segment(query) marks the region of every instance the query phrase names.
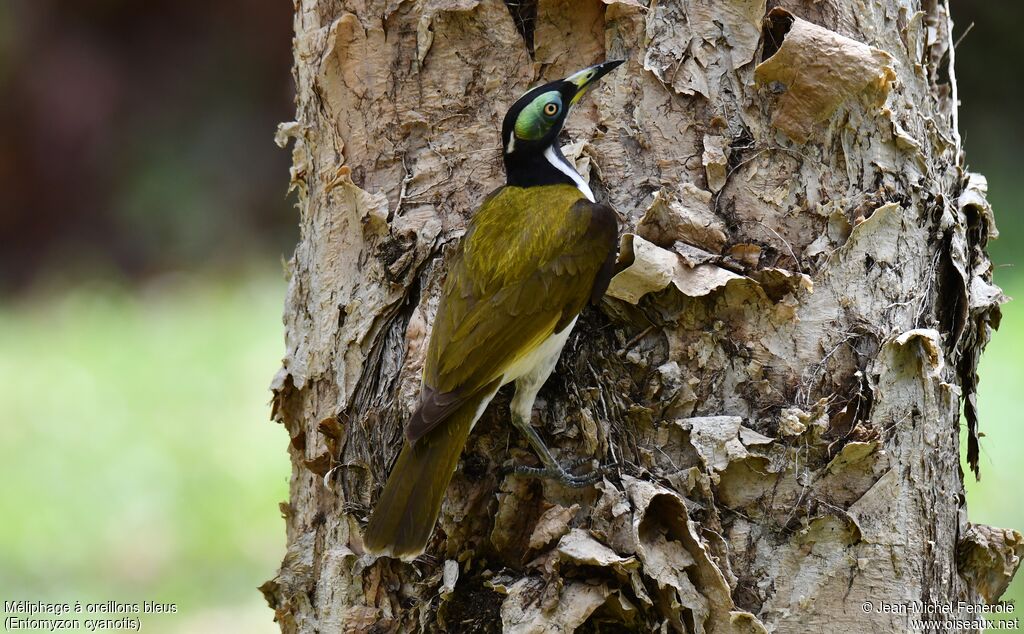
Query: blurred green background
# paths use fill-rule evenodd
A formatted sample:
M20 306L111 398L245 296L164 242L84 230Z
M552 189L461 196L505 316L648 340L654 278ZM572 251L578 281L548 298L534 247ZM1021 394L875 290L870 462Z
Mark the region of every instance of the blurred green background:
M291 3L249 1L9 0L0 4L0 401L5 412L0 427L0 599L177 602L178 614L145 616L147 632L275 632L272 617L255 588L273 575L283 553L285 531L276 504L288 496L287 434L269 421L267 386L284 351L280 312L285 289L280 263L297 239L296 215L286 195L288 156L270 141L277 122L291 119ZM1023 121L1024 85L1016 63L1024 4L955 0L956 35L975 24L956 51L963 133L971 169L986 173L1002 236L992 247L999 282L1008 295L1024 297L1024 274L1012 268L1024 236ZM1024 384L1024 303L1011 303L981 365L982 483L968 482L971 521L1024 529L1018 465L1024 446L1021 409L1012 397ZM1024 581L1016 581L1008 598L1024 599Z
M268 386L284 352L281 315L285 290L281 262L297 241L297 214L286 194L289 155L271 141L277 123L293 118L291 1L0 0L0 368L0 510L0 600L174 602L177 614L141 615L145 631L185 633L278 632L257 586L273 576L284 552L285 534L277 504L288 497L287 433L269 420Z

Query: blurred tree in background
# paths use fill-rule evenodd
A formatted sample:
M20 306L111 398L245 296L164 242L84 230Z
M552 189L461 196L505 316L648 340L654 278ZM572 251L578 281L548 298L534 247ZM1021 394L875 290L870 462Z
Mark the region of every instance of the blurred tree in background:
M244 0L229 2L134 2L127 0L13 0L0 4L0 188L2 193L0 269L0 290L21 287L38 275L86 265L97 273L117 272L135 277L173 268L217 265L247 254L289 250L294 242L295 222L285 197L288 157L271 144L275 124L291 118L293 89L290 75L291 3Z

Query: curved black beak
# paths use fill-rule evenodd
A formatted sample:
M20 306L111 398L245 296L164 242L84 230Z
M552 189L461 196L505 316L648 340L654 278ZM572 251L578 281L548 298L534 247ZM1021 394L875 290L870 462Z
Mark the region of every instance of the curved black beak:
M624 62L626 60L612 60L583 69L565 78L564 81L574 84L576 87L576 92L570 103L573 105L579 101L591 86Z

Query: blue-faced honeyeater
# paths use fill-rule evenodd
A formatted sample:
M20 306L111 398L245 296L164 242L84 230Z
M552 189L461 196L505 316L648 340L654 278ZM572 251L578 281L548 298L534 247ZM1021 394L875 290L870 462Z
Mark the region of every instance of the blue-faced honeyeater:
M596 202L589 186L561 153L558 138L569 111L596 82L622 62L613 61L586 68L566 78L531 89L513 104L504 118L501 137L507 182L487 197L471 220L450 265L429 340L418 407L405 427L405 443L363 534L366 551L410 560L422 553L432 533L444 495L471 430L500 386L515 381L516 391L511 403L511 422L525 434L544 466L515 468L522 475L554 478L569 486L585 486L600 478L600 469L578 477L558 464L529 420L537 393L554 368L566 340L585 304L600 300L612 276L617 242L617 219L612 209Z

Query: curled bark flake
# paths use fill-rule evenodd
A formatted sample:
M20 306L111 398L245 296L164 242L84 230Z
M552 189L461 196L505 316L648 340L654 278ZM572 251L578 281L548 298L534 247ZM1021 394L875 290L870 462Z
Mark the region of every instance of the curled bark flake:
M998 238L999 234L995 221L991 203L987 200L988 184L986 177L977 173L968 173L966 184L958 200L958 207L965 215L969 212L978 216L983 224L985 241Z
M540 600L545 584L542 579L535 577L524 577L509 588L508 594L501 607L502 631L506 634L559 634L572 632L586 621L595 610L605 603L611 592L604 584L592 585L581 581L568 582L555 596L552 609L545 609L544 601Z
M851 261L860 261L870 257L873 262L896 263L899 252L899 240L902 230L902 218L904 211L897 203L888 203L879 207L866 219L854 226L846 243L833 254L833 259L837 261L841 258Z
M892 58L889 54L799 18L782 8L774 8L765 19L765 30L776 44L781 37L781 46L755 68L755 80L761 86L780 86L784 92L778 99L772 123L797 143L806 143L816 125L829 119L841 103L852 97L864 95L870 107L877 108L884 103L895 75ZM773 51L766 49L766 56Z
M693 298L706 295L735 279L743 277L711 264L702 264L692 267L686 265L677 254L657 246L634 234L624 234L620 246L620 262L627 264L625 269L613 278L607 292L609 296L635 304L646 294L665 289L671 284L680 292Z
M867 543L897 546L904 541L899 527L902 521L900 516L904 511L897 506L901 503L897 470L889 469L862 496L847 509L848 515L852 518L860 533L860 539Z
M727 239L725 223L711 212L712 193L702 190L690 183L686 183L682 186L679 197L673 196L667 189L659 190L637 226L636 233L643 238L661 247L669 247L678 240L716 253L721 251Z
M1024 537L1017 530L997 528L985 525L972 525L959 541L957 549L957 567L960 574L970 580L973 587L977 589L986 603L991 604L996 602L1005 591L1024 558Z
M992 264L984 250L988 240L998 236L990 203L987 199L987 181L983 176L971 173L967 177L963 190L959 198L955 216L948 211L943 217L943 224L949 236L947 255L952 281L950 293L957 293L948 310L951 322L952 356L956 365L961 385L964 414L967 424L967 460L976 478L980 478L979 455L979 415L977 403L977 370L981 354L991 337L992 330L997 329L1001 318L1000 305L1008 300L992 281Z
M826 467L826 471L838 473L842 472L850 466L863 460L877 450L880 444L877 440L868 442L850 442L844 445L837 455L830 461Z
M706 135L704 137L704 148L702 156L702 162L704 166L708 187L712 192L716 193L724 187L727 177L729 142L727 138L720 135Z
M594 566L613 569L624 577L628 576L628 571L636 567L638 562L632 557L622 557L610 548L599 542L585 530L577 528L571 530L561 538L556 548L557 557L562 561L580 565Z
M653 599L660 605L662 612L671 615L676 628L697 632L764 632L763 625L750 614L736 610L726 578L713 556L697 525L688 518L683 500L677 493L655 484L625 476L623 481L634 509L632 526L637 544L637 555L643 565L643 574L651 578L663 589L672 589L669 595L662 593Z
M355 185L351 178L351 169L344 165L337 168L333 178L326 182L324 186L326 191L332 194L333 201L343 207L355 210L359 218L363 221L365 229L369 232L383 232L386 228L388 217L388 201L386 196L380 192L372 194Z
M289 139L296 139L292 152L292 163L289 169L290 178L288 192L296 190L301 198L305 198L308 194L306 180L308 169L308 157L305 145L305 130L304 126L295 121L279 123L275 133L274 141L277 146L283 149L287 147Z
M567 508L560 505L554 504L544 512L538 520L529 539L529 548L534 549L539 549L568 533L570 529L569 523L581 507L577 503Z
M912 341L920 343L918 350L923 375L931 378L940 379L945 365L943 349L939 332L933 329L914 329L898 336L895 340L896 345L905 346Z

